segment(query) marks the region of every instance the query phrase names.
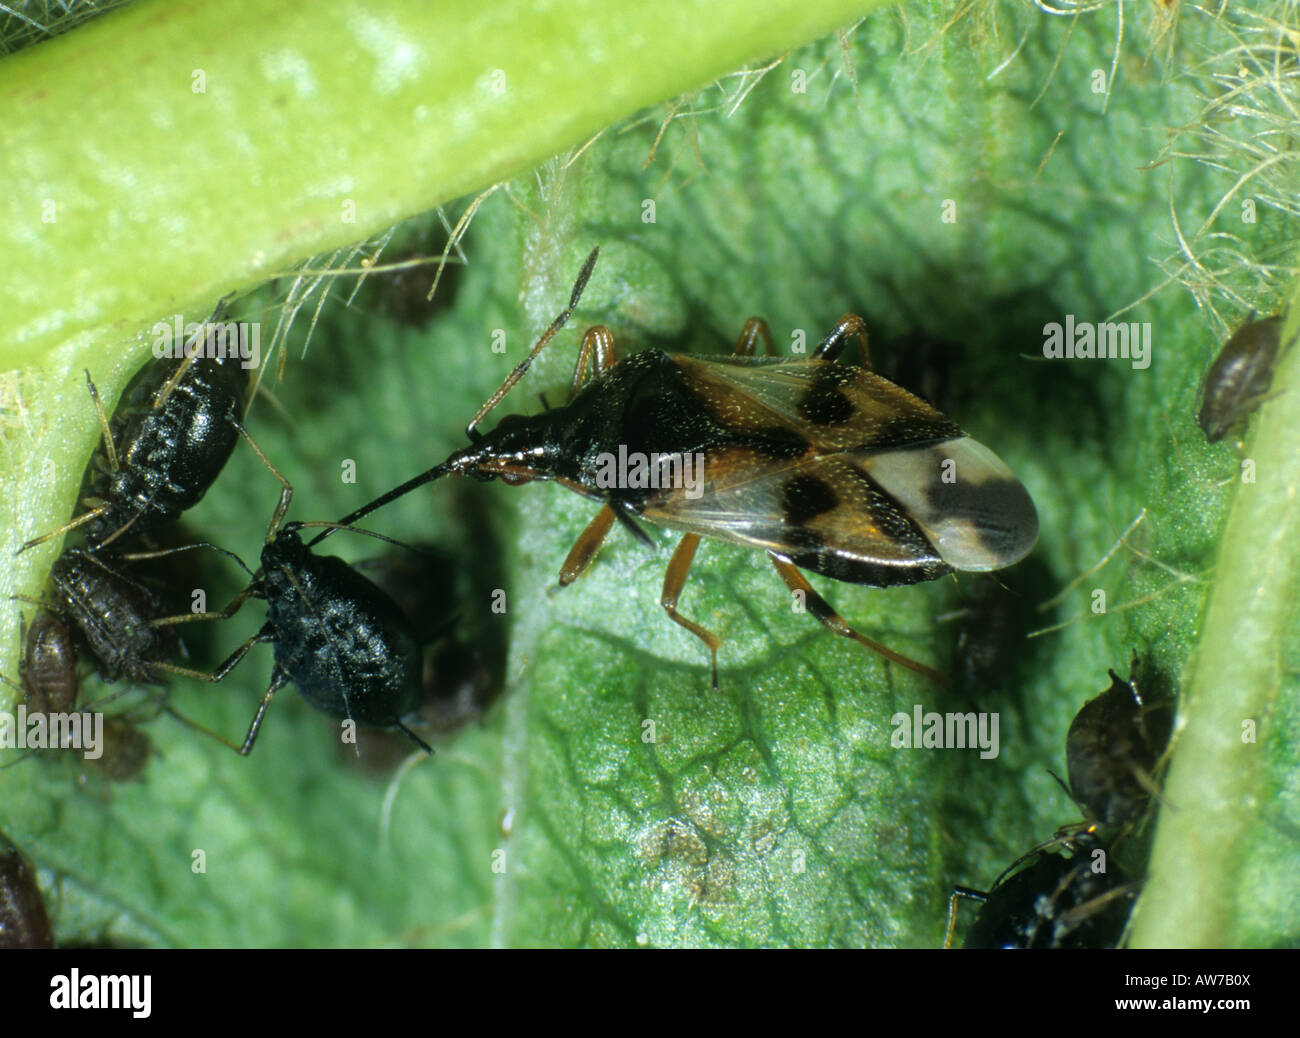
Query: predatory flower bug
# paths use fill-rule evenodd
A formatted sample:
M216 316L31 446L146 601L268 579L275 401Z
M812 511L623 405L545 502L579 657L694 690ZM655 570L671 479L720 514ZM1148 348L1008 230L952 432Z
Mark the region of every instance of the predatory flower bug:
M775 354L767 323L756 317L747 321L731 356L701 357L650 349L617 361L611 331L599 325L584 333L567 403L533 416L508 415L486 435L477 428L571 316L595 264L598 248L586 259L566 307L466 427L472 444L340 520L344 527L434 479L453 473L514 484L549 478L604 505L576 542L560 572L559 586L568 585L586 568L616 520L639 540L651 543L636 521L642 519L686 532L669 563L660 602L670 618L704 642L712 654L716 689L718 636L677 612L678 599L701 537L714 537L765 551L788 588L823 625L941 684L944 676L858 633L808 584L799 567L842 581L879 587L920 583L958 570L989 571L1012 565L1031 551L1039 531L1036 511L1027 491L1000 459L928 404L868 369L865 323L846 314L808 358L755 357L758 339ZM851 339L858 340L864 365L835 364ZM610 478L633 458L649 459L640 477Z

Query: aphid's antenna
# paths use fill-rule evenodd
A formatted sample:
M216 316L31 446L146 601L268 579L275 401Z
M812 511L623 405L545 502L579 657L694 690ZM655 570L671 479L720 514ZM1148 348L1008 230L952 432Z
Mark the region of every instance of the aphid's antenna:
M500 387L482 406L471 420L466 429L467 437L476 442L481 436L477 431L477 427L490 411L500 402L527 371L535 358L567 321L576 307L592 272L599 253L599 245L588 256L574 284L568 306L559 314L526 356L507 377Z
M140 561L160 558L199 548L207 548L217 552L235 561L250 577L255 577L254 573L238 555L228 550L206 541L201 541L181 546L153 551L128 553L117 557L127 561Z
M312 547L337 530L350 527L355 522L381 507L430 482L452 471L452 467L448 463L443 463L420 474L332 524L324 524L329 527L307 544Z
M290 531L311 527L327 527L327 533L320 535L308 543L309 548L333 530L344 529L376 539L419 554L430 554L410 544L372 531L344 525L338 522L322 521L313 521L309 522L292 522L284 525L283 530Z

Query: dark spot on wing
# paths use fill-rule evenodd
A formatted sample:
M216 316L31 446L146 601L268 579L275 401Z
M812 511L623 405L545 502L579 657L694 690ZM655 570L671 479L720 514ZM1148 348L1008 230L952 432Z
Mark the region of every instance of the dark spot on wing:
M922 448L928 445L958 438L964 435L960 427L942 415L934 419L923 418L910 414L900 414L878 422L873 431L871 447L876 450L904 448Z
M839 387L855 378L852 369L827 365L814 378L805 395L798 405L798 413L806 420L817 425L838 425L849 421L855 410L854 405Z
M926 490L927 505L933 515L944 515L965 520L970 531L989 552L995 555L1018 559L1026 553L1036 538L1038 527L1033 503L1023 485L1016 480L990 479L978 484L961 483L959 474L958 482L949 484L937 479L929 483Z
M763 453L775 460L791 460L801 456L809 449L809 443L805 438L793 430L782 426L770 426L749 434L735 438L735 443Z
M783 509L787 520L794 524L801 524L834 508L839 502L839 497L829 485L815 476L798 476L788 481L783 488Z

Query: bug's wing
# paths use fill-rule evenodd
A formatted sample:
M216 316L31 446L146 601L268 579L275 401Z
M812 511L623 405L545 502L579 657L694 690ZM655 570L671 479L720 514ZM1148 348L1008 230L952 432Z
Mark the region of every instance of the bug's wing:
M775 426L794 431L820 451L829 452L855 449L874 450L915 446L963 437L961 428L929 404L886 379L861 367L814 359L772 361L766 358L701 358L675 354L674 359L684 370L691 386L706 407L739 435L769 431Z
M739 357L723 362L677 356L702 402L741 442L705 453L697 496L690 500L680 488L647 499L646 518L790 555L796 563L841 579L867 583L908 583L931 578L953 569L984 572L1013 564L1029 552L1037 538L1037 514L1027 491L998 457L925 402L866 369L816 360L761 362Z
M913 583L942 575L950 569L921 530L867 473L860 458L844 455L809 455L793 461L776 461L752 447L730 446L706 453L699 471L684 474L681 485L650 493L643 512L646 518L664 525L779 553L800 566L841 580L883 586Z

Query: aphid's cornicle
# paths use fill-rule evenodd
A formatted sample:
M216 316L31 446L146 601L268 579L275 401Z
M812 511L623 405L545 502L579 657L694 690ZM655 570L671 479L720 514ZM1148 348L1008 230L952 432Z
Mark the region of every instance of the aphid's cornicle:
M503 585L501 575L472 549L491 539L481 527L470 534L470 556L455 556L432 545L418 544L410 550L356 563L354 567L390 597L410 620L420 643L423 658L421 720L439 734L454 731L481 717L501 691L507 654L505 627L499 616L490 612L493 593Z
M702 535L765 550L790 591L828 628L940 683L944 676L857 633L806 583L799 566L839 580L876 586L912 584L959 570L984 571L1010 566L1029 552L1037 538L1037 515L1027 492L1000 459L923 401L865 368L834 364L851 338L859 341L866 362L865 325L848 314L806 360L753 356L759 338L774 353L765 321L749 319L731 357L701 357L648 350L619 362L608 329L594 326L584 334L567 404L530 417L507 415L486 435L477 426L513 387L574 310L599 253L593 249L576 282L567 306L466 427L472 445L340 520L344 526L430 481L451 473L514 484L550 478L605 505L578 539L561 569L559 584L564 587L586 568L616 520L640 540L649 541L635 520L643 519L686 532L669 564L661 601L669 617L701 639L713 654L713 681L716 688L718 636L677 612L677 601ZM605 486L598 460L621 449L645 457L704 456L703 493L688 496L680 486L652 489Z

